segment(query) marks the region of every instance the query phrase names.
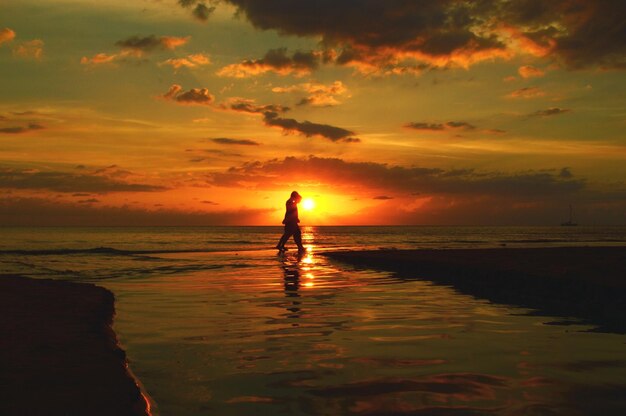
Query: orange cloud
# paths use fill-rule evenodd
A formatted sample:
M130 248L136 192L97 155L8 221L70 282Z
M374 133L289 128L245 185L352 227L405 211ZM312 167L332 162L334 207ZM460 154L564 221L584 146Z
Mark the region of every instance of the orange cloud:
M336 81L329 85L317 83L305 83L284 87L275 87L271 90L276 93L281 93L304 92L308 94L308 97L302 99L298 104L303 105L307 104L320 107L335 106L340 104L336 97L348 95L348 88L340 81Z
M526 78L537 77L541 77L545 75L545 71L542 70L530 65L524 65L526 66L522 66L518 69L518 73L519 73L521 77Z
M289 56L286 48L281 48L269 50L262 59L246 60L240 63L228 65L219 70L217 74L222 77L245 78L263 74L269 72L273 72L282 75L288 75L293 74L297 76L302 76L308 74L319 65L320 55L315 52L303 52L297 51Z
M177 84L173 84L166 93L160 97L169 100L170 100L182 105L209 105L213 103L215 97L205 88L193 88L187 91L183 91L182 87Z
M290 2L282 0L266 0L262 2L246 0L223 0L237 7L237 13L246 17L256 29L274 30L281 34L320 39L325 51L321 54L332 56L327 50L335 50L336 60L324 58L324 62L335 62L341 65L350 65L369 74L419 73L419 63L440 67L457 66L466 67L485 60L496 59L507 59L520 54L552 58L572 68L603 66L620 69L626 66L625 56L626 48L621 31L606 28L622 28L626 3L617 1L554 0L537 5L541 2L488 0L472 2L425 0L419 2L354 0L350 2L323 0L312 2ZM411 64L411 59L418 61L416 66ZM322 14L325 18L311 18Z
M126 50L132 50L144 52L148 52L157 49L167 49L172 50L187 43L192 38L189 36L185 37L163 36L158 37L153 35L143 37L137 36L133 36L116 42L116 45Z
M541 97L547 94L541 89L537 87L526 87L513 91L506 96L509 98L522 98L527 99Z
M16 34L15 33L12 29L8 28L4 28L0 30L0 45L11 41L15 38Z
M336 158L326 158L310 156L306 158L289 157L264 161L249 162L239 166L230 167L226 171L210 174L211 181L214 185L228 187L241 187L254 186L260 189L275 189L284 187L286 183L314 183L326 185L335 189L348 190L358 189L393 197L419 194L451 194L474 195L515 196L519 197L530 196L568 195L584 189L585 181L577 178L568 170L569 175L563 175L563 169L556 169L549 171L529 171L509 173L499 172L478 172L472 169L450 169L415 167L408 167L370 162L354 162Z
M184 67L187 68L196 68L200 66L205 66L211 64L210 58L204 54L200 53L190 55L185 58L171 58L164 61L159 64L160 66L167 65L174 67L172 68L179 69Z
M19 44L13 49L13 54L18 57L39 60L43 55L43 51L44 41L37 39L29 41L26 41Z
M105 53L99 53L90 58L83 56L80 61L81 64L86 65L98 65L111 63L120 57L118 54L109 55Z
M275 114L287 112L291 108L283 106L271 104L267 105L262 105L256 104L255 100L237 97L233 97L228 99L220 105L221 109L253 114L275 113Z

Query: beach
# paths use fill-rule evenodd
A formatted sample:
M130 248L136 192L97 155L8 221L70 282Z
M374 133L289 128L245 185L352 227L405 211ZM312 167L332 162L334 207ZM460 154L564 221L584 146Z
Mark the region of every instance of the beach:
M4 230L9 238L0 243L2 331L13 336L1 338L3 395L0 414L144 414L142 391L150 397L151 414L185 416L261 414L286 415L479 414L623 415L626 410L626 355L623 331L623 280L625 229L406 227L303 227L306 253L299 255L292 245L285 254L266 247L280 236L281 227L209 227L205 228L88 228Z
M111 328L114 313L113 294L107 290L93 285L49 280L38 280L9 275L0 275L0 330L2 334L0 361L0 414L32 416L45 415L120 415L137 416L149 414L147 402L134 380L128 373L125 352L118 347L116 337Z
M396 272L403 278L426 279L439 284L450 285L458 291L499 303L516 305L534 309L543 314L577 318L596 326L598 330L626 333L626 247L546 247L536 248L449 249L342 251L325 253L329 258L361 267L371 267Z

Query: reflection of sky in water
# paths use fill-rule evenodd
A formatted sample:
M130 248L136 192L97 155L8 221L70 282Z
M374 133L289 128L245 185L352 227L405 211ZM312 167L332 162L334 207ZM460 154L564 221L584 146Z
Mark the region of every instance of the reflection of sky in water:
M335 264L318 255L313 236L305 232L304 241L309 250L303 257L292 251L278 256L269 251L186 254L199 261L227 265L219 269L130 280L120 278L101 282L117 294L116 330L131 359L131 366L164 415L241 415L258 413L271 415L504 414L619 414L626 409L625 336L584 332L581 325L559 326L543 324L552 318L525 316L522 310L491 304L424 281L400 281L388 273L356 270ZM227 267L239 263L254 265L247 268Z

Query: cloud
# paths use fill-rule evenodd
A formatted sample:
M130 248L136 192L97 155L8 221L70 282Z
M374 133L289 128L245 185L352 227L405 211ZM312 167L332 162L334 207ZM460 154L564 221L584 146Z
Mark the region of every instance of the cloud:
M330 125L314 123L308 121L300 122L294 119L288 118L279 118L277 113L266 112L264 115L264 123L268 126L281 128L286 134L300 134L306 137L318 136L334 142L357 143L360 139L353 137L355 132Z
M545 75L545 71L542 70L530 65L524 65L526 66L521 66L518 70L518 72L522 78L542 77Z
M320 43L328 55L334 55L338 64L368 67L383 70L409 68L422 64L435 67L468 66L478 62L499 58L508 59L521 54L542 57L549 57L571 68L597 67L626 68L626 43L622 28L626 14L626 3L620 0L555 0L544 2L533 0L506 1L500 0L484 0L473 2L443 0L394 0L390 1L356 0L345 2L326 0L299 2L284 0L223 0L237 7L238 13L245 16L259 30L276 30L279 34L321 39Z
M173 101L179 104L186 105L210 105L214 100L214 96L209 93L208 89L204 88L193 88L187 91L183 91L181 85L173 84L167 92L161 96L164 99Z
M284 93L303 92L309 95L298 102L298 105L310 105L320 107L336 106L341 102L337 100L337 96L344 96L348 95L348 88L340 81L335 81L331 84L311 83L305 83L284 87L275 87L271 90L276 93Z
M255 114L278 113L283 113L289 111L289 107L274 104L264 105L260 105L256 104L255 100L237 97L232 97L220 105L220 108L237 112L241 112Z
M564 114L572 111L569 109L564 109L556 107L552 107L544 110L539 110L528 115L528 117L549 117Z
M523 87L525 88L518 89L513 91L506 96L509 98L520 98L527 99L541 97L545 96L547 94L543 90L537 87Z
M384 195L380 195L372 198L372 199L377 200L390 200L395 198L388 196Z
M110 55L105 53L98 53L90 58L85 56L81 57L80 63L84 65L98 65L111 63L118 59L119 59L119 55L115 54Z
M432 131L460 130L465 130L467 131L476 129L475 125L462 121L450 121L446 123L439 123L417 122L411 122L404 125L404 127L415 130Z
M115 45L120 47L124 50L131 50L143 53L159 49L166 50L172 50L187 43L191 37L159 36L151 35L143 37L137 36L136 35L125 39L117 41Z
M72 193L80 193L84 192L97 193L124 192L154 192L166 190L167 188L160 186L136 183L129 183L104 174L90 173L83 173L79 174L60 171L43 171L22 169L0 168L0 188L17 189L44 190Z
M218 76L240 78L245 78L263 74L267 72L273 72L282 75L294 74L298 76L306 75L318 67L320 59L319 55L313 52L304 52L296 51L289 57L286 48L270 49L262 59L246 60L237 64L232 64L222 68L218 73Z
M563 167L559 173L559 176L562 178L566 178L568 179L573 177L573 175L569 167Z
M80 61L83 65L97 66L107 64L114 64L120 62L127 62L139 59L156 50L173 50L178 47L186 44L190 39L190 37L160 36L150 35L145 37L133 36L116 42L115 45L122 49L116 53L100 53L96 54L91 57L83 56ZM191 55L187 58L189 64L193 64L198 65L203 64L205 56L201 54ZM172 65L176 68L186 65L180 61L173 59L162 62L162 64Z
M154 210L125 206L103 206L94 202L74 203L47 200L42 198L0 198L0 225L7 226L105 226L195 226L218 225L247 225L260 224L272 210L243 208L234 210L210 211L199 210L195 211L186 211L160 208Z
M44 129L45 127L39 124L35 123L30 123L26 126L22 126L8 127L0 128L0 133L9 134L19 134L26 133L31 131Z
M210 15L215 11L215 7L209 7L202 3L198 3L194 9L193 8L192 14L195 18L201 21L207 21Z
M261 144L257 142L249 139L242 139L222 138L212 138L211 141L212 141L219 144L226 145L240 145L257 146Z
M200 0L178 0L179 6L180 4L183 8L192 9L192 14L198 21L206 22L210 16L215 10L216 8L212 6L211 7L207 6L205 2Z
M37 39L34 40L22 42L14 47L13 52L14 55L21 58L32 59L38 60L42 58L43 54L44 41Z
M176 69L185 68L196 68L200 66L205 66L211 64L210 58L204 54L201 53L189 55L184 58L171 58L164 61L159 64L161 66L167 65L171 66Z
M223 110L262 115L265 126L281 128L285 134L298 134L308 137L318 136L334 142L355 143L360 142L360 139L353 137L355 132L331 125L315 123L307 121L302 122L289 118L283 118L279 117L280 114L289 111L289 107L274 104L264 105L258 105L254 100L234 97L227 100L217 107ZM181 87L177 85L173 85L167 93L161 97L172 100L180 101L181 93ZM210 104L212 100L212 95L210 100L205 104Z
M388 196L410 195L417 193L430 195L435 194L466 195L490 195L519 197L532 196L545 197L560 194L570 194L582 190L585 186L585 181L571 176L563 176L560 171L528 171L512 173L496 172L480 172L470 169L449 170L438 168L408 167L370 162L351 162L336 158L323 158L311 156L307 158L289 157L265 161L249 162L209 176L211 183L218 186L235 187L253 187L265 189L281 188L299 183L314 183L352 192L357 188L365 192L381 191Z
M7 43L11 41L15 38L16 34L12 29L8 28L4 27L6 28L0 29L0 45Z
M279 117L280 114L289 111L289 107L271 104L269 105L259 105L253 100L235 97L227 100L215 107L223 110L262 115L265 126L281 128L285 134L298 134L308 137L318 136L334 142L356 143L361 141L354 136L355 132L331 125L315 123L307 121L302 122L289 118L283 118ZM180 104L212 105L214 98L206 89L192 89L183 93L180 85L174 84L170 88L161 98L174 101Z

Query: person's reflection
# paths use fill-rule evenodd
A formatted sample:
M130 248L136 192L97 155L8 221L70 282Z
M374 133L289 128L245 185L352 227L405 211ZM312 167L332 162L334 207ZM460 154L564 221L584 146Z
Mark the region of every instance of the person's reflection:
M287 306L288 318L299 319L302 314L299 290L301 286L301 275L302 277L301 262L304 256L300 254L295 259L283 258L282 266L284 275L284 291L286 298L291 299L291 304ZM298 323L293 323L292 326L298 326Z

